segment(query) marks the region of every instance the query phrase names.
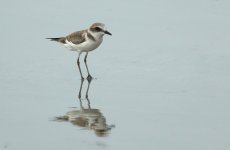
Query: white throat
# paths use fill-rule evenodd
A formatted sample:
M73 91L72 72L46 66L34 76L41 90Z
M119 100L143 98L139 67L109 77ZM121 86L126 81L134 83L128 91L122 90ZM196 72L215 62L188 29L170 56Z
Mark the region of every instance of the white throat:
M90 33L95 39L96 40L102 39L104 34L105 33L97 32L92 32L92 31L88 29L88 33Z

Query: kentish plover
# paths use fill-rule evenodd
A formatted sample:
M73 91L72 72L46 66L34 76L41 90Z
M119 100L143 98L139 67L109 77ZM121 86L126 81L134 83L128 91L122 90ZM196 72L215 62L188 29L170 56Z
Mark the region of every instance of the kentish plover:
M82 72L80 67L80 63L79 59L82 52L86 52L86 54L84 60L88 74L87 79L92 79L92 77L89 72L89 70L87 64L87 58L88 52L89 52L97 48L102 43L103 39L103 37L105 34L112 35L111 33L107 31L105 25L102 23L94 23L87 29L75 32L68 35L64 37L52 38L46 38L49 39L52 41L56 41L62 44L69 49L73 51L77 51L78 53L78 57L77 62L80 74L82 79L83 79L83 77Z

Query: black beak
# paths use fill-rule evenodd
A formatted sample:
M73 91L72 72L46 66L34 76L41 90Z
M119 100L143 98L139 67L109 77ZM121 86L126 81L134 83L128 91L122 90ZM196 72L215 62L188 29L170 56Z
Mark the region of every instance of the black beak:
M105 34L112 35L111 33L106 30L107 31L104 31Z

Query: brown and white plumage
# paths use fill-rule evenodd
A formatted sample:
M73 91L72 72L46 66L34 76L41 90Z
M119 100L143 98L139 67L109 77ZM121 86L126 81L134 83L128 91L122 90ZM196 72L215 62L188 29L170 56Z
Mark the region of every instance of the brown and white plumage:
M53 38L46 38L54 41L56 41L62 44L69 49L74 51L85 52L91 51L95 49L102 43L104 34L113 35L107 31L104 24L102 23L93 23L95 24L91 25L89 29L74 32L70 34L65 37Z
M70 50L79 52L78 59L78 65L81 76L83 79L82 73L80 67L80 63L79 59L82 52L86 52L85 58L85 62L88 74L88 77L92 77L91 76L89 73L89 71L86 62L87 56L90 51L94 50L99 47L103 40L103 37L105 34L112 35L111 33L107 31L105 25L102 23L94 23L87 29L75 32L72 33L64 37L52 38L46 38L49 39L52 41L55 41L60 43L62 44Z

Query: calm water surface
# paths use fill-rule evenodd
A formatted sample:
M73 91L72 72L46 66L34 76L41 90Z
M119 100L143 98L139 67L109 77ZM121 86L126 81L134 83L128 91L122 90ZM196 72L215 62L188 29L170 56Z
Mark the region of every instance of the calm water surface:
M63 1L23 1L7 1L1 2L0 9L1 20L0 69L0 149L19 150L42 150L107 149L116 150L120 149L195 150L208 150L212 149L225 150L230 149L229 139L230 133L229 105L230 77L230 33L230 2L225 0L169 1L171 0L155 1L146 0L142 1L82 1L71 0ZM86 28L93 23L99 21L105 23L113 36L105 36L103 44L96 50L90 53L88 57L88 63L91 73L97 79L82 82L76 64L77 54L68 50L56 43L48 41L46 37L62 36L78 30ZM84 66L82 66L83 72L86 73ZM79 101L79 91L81 95Z

